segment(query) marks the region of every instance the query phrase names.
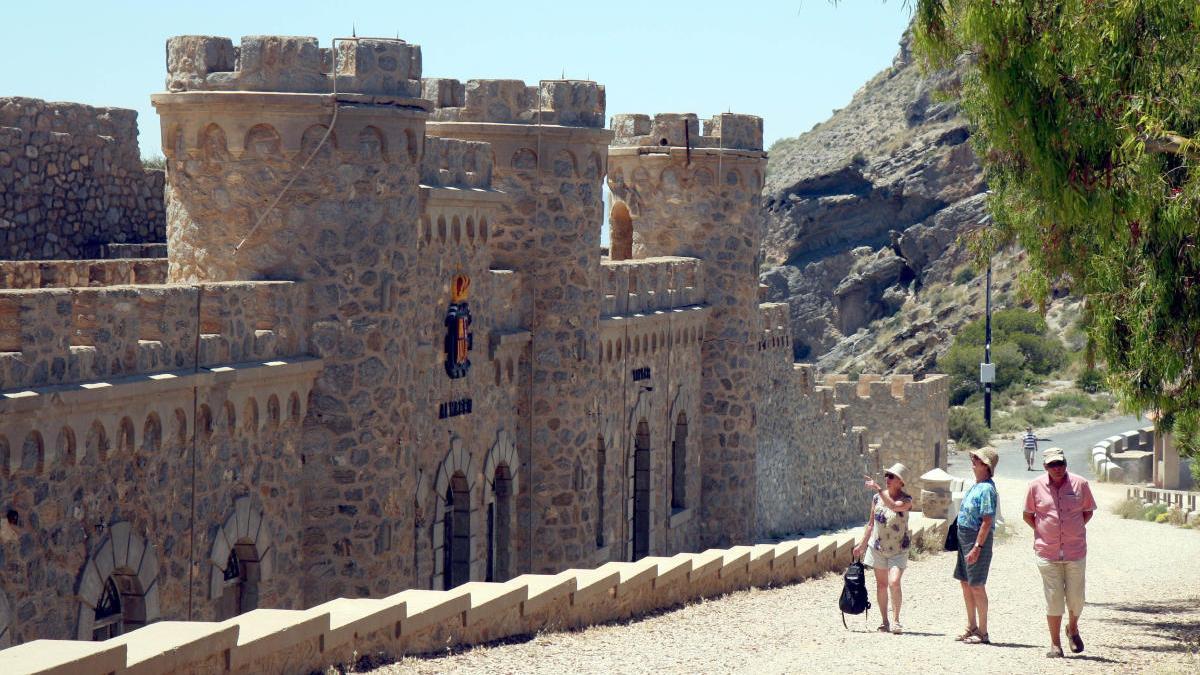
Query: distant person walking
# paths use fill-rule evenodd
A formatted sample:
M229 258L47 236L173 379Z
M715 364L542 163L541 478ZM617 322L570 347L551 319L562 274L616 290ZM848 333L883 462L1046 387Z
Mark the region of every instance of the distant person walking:
M895 463L884 473L886 488L879 486L870 476L864 476L865 487L876 492L871 501L871 509L861 542L854 550L854 555L863 559L864 564L874 569L877 588L877 602L882 618L878 631L883 632L902 633L902 627L899 620L902 601L901 578L906 567L911 540L908 531L908 513L912 507L912 497L904 492L906 468L902 463ZM889 592L891 597L892 621L888 620Z
M1047 657L1064 657L1060 639L1062 616L1065 608L1069 615L1066 632L1074 653L1081 653L1085 647L1079 633L1078 620L1085 602L1086 526L1096 510L1096 505L1087 480L1068 471L1065 455L1061 448L1053 447L1043 451L1044 475L1034 479L1029 484L1023 516L1025 521L1034 531L1034 548L1047 606L1047 621L1051 642Z
M1034 471L1033 461L1037 451L1037 442L1042 441L1048 442L1052 439L1037 437L1031 426L1027 426L1025 432L1022 437L1022 444L1028 471Z
M986 586L992 555L994 535L993 528L999 502L997 489L992 479L999 458L995 449L987 446L970 452L975 482L964 495L956 521L959 549L953 577L960 581L967 617L967 628L955 639L974 644L991 644L988 632L988 600Z

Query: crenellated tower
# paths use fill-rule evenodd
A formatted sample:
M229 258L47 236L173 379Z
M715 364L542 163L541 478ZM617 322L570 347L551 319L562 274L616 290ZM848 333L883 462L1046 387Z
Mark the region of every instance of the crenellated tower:
M757 387L762 385L757 367L761 319L758 306L757 261L763 226L758 207L767 157L762 148L762 119L750 115L720 114L701 124L695 114L660 114L654 117L635 114L614 116L615 139L609 153L608 184L612 192L613 257L689 256L704 259L707 302L711 309L702 344L702 525L705 544L716 545L739 541L755 534Z
M492 264L521 273L532 302L529 325L532 338L526 370L528 391L519 405L517 434L524 476L518 501L524 539L515 543L520 568L535 572L554 572L590 557L595 538L587 492L575 467L592 464L599 431L597 357L600 304L600 232L603 214L602 184L611 132L604 128L605 92L603 86L588 81L550 80L533 87L516 80L472 80L426 79L423 94L435 104L428 130L429 135L490 142L494 156L493 185L510 196L491 226Z
M321 48L313 37L249 36L236 48L228 38L183 35L167 41L167 92L152 97L161 119L162 146L168 160L167 195L170 282L276 279L302 280L307 289L308 352L325 360L304 423L302 447L304 520L301 545L306 607L336 596L380 596L408 587L412 580L412 541L410 496L415 491L411 439L405 438L405 422L413 413L409 399L415 324L406 271L414 265L420 217L420 160L429 103L420 98L421 48L400 40L355 38L336 40L330 48Z

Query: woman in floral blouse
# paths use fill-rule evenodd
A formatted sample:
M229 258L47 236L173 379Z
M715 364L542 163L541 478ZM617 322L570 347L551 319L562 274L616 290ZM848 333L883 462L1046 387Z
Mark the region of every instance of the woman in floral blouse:
M877 629L881 632L901 633L902 629L899 619L902 601L901 580L907 562L910 539L908 531L908 513L912 507L912 499L904 490L906 466L897 462L884 473L886 489L880 486L869 476L864 476L866 488L876 492L871 503L871 511L865 527L862 541L854 550L855 556L863 559L864 564L874 569L877 588L877 602L883 622ZM889 592L890 591L893 621L888 621Z

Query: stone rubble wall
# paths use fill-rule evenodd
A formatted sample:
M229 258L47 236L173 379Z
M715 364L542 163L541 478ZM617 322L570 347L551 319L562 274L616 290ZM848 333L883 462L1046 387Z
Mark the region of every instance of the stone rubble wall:
M24 290L0 290L0 390L63 384L134 375L305 354L304 289L298 283L262 281L192 285L120 286L85 288L44 288Z
M162 284L166 281L167 263L165 258L140 259L136 258L91 260L46 260L18 261L0 260L0 289L26 289L101 286Z
M846 406L846 418L851 425L867 427L867 444L878 446L879 470L884 470L893 463L900 462L906 466L909 474L906 490L919 504L921 487L919 477L933 468L947 468L946 444L948 429L948 378L944 375L931 375L914 382L911 375L895 375L888 377L862 373L857 382L849 381L846 375L827 375L821 383L834 390L835 404Z
M214 620L220 617L221 577L233 543L245 545L239 551L242 561L257 560L257 606L300 607L299 543L302 532L299 485L302 460L297 443L319 361L300 359L144 376L127 376L74 386L58 385L10 392L0 399L0 497L8 515L0 525L0 564L17 583L4 584L12 607L11 641L19 642L43 638L89 640L103 582L112 574L133 574L135 586L123 601L129 620Z
M434 137L425 138L421 167L421 183L430 186L486 189L491 187L492 177L492 158L490 145L486 143Z
M761 118L755 116L726 113L704 120L702 133L699 117L692 113L658 113L653 118L645 114L618 114L613 117L613 128L616 134L614 144L622 146L708 148L739 150L763 150L763 123Z
M161 242L165 240L164 171L143 169L137 143L137 114L132 110L89 106L18 97L0 97L0 258L16 260L100 258L104 244Z
M646 259L618 261L604 260L601 266L601 290L603 297L602 316L611 316L640 313L685 306L702 304L705 298L703 261L695 258L659 257Z
M522 80L493 80L479 79L469 80L464 84L458 80L446 78L426 78L422 83L424 98L433 101L434 109L431 121L525 124L602 128L605 123L605 88L593 82L568 80L543 80L536 86L527 86Z
M219 623L162 622L104 642L82 643L67 651L54 641L39 640L0 652L0 671L37 673L63 667L81 675L136 669L144 673L163 674L229 668L237 672L322 672L329 668L350 666L364 655L392 659L478 645L518 635L567 630L623 620L744 589L796 583L842 569L850 563L858 531L854 529L817 537L651 557L635 562L610 562L593 569L573 569L551 575L527 574L502 583L472 582L448 591L407 590L381 599L336 599L305 610L256 610ZM914 513L909 526L916 545L941 545L946 522Z
M849 424L845 407L835 405L833 391L816 385L816 369L811 364L793 364L786 303L762 304L765 330L759 353L765 380L758 411L759 431L756 469L758 486L756 500L758 536L776 538L782 535L843 525L863 517L870 496L862 487L862 474L875 460L868 452L865 441L866 430Z
M306 36L243 36L238 47L226 36L174 36L167 40L167 91L218 91L332 93L351 94L420 97L421 48L398 39L339 38L331 48L319 48L317 38Z

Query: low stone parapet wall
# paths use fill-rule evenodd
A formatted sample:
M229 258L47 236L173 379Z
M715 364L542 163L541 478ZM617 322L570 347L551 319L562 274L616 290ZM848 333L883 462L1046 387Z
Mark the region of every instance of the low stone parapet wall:
M601 310L602 316L616 316L642 313L701 304L705 302L703 261L695 258L673 257L658 257L635 260L603 261L601 269L603 299Z
M136 258L121 258L123 259L0 261L0 289L22 289L109 286L139 284L162 284L166 282L167 258L140 259Z
M572 569L553 575L526 574L502 583L471 582L448 591L408 590L380 599L336 599L306 610L257 609L224 622L161 622L103 642L36 640L0 652L0 673L97 673L256 672L307 673L351 663L365 655L402 656L480 644L515 635L570 629L626 619L747 588L789 584L843 569L850 562L857 530L805 539L718 549L602 565L595 569ZM909 527L916 544L940 545L946 522L913 514Z
M0 290L0 390L92 381L97 379L299 355L306 349L306 325L302 285L284 280L183 285L117 286L96 288L45 288L25 290Z
M1099 480L1111 482L1143 483L1151 480L1153 476L1154 446L1154 428L1149 426L1139 429L1117 434L1097 443L1092 449L1091 456L1092 467Z

